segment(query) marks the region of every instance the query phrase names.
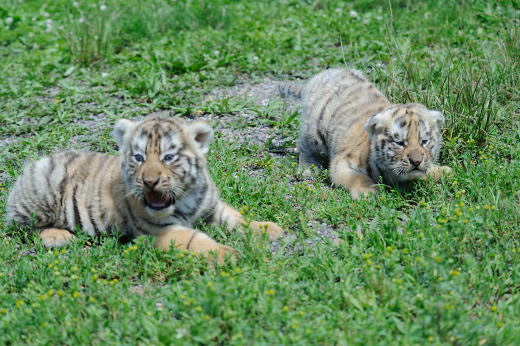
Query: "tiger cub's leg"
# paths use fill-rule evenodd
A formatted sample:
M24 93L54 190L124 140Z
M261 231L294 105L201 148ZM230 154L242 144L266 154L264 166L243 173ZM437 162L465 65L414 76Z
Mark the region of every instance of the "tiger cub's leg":
M320 167L322 166L321 162L316 154L313 149L309 148L308 144L302 140L298 145L299 157L299 162L298 167L304 177L309 177L312 175L312 171L314 167Z
M433 166L428 169L426 173L426 177L430 177L435 181L436 181L440 180L441 176L443 176L451 174L452 170L450 167L446 166Z
M49 228L42 231L39 235L42 240L43 245L48 248L59 247L63 246L72 241L75 237L72 233L67 230L63 229Z
M334 158L331 162L329 173L332 183L343 187L349 190L351 197L355 200L365 196L377 194L377 189L374 181L367 175L355 169L356 166L350 163L346 159L340 158Z
M275 223L268 221L252 221L248 223L243 217L241 213L223 202L219 202L216 207L213 215L210 217L209 222L215 224L224 224L229 231L240 226L244 226L256 232L267 233L270 240L274 240L278 238L283 234L283 230Z
M217 263L223 263L226 256L231 256L236 258L237 254L235 250L229 246L221 245L204 233L196 230L180 226L175 226L167 229L163 232L157 235L155 241L155 246L160 249L164 250L168 250L171 245L178 249L191 251L197 253L203 253L207 258L212 258L212 251L216 257Z

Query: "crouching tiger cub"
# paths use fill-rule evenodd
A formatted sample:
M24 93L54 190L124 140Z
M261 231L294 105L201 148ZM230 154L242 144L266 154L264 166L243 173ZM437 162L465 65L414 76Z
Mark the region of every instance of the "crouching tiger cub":
M386 183L396 184L430 176L437 180L443 174L452 171L449 167L435 165L442 143L440 129L445 119L441 112L430 110L420 104L393 104L371 83L358 70L330 69L316 75L303 86L289 83L280 85L279 90L282 96L291 95L301 100L302 108L300 135L298 144L299 154L299 165L309 174L308 166L315 165L329 168L329 174L333 184L342 186L349 190L353 199L376 192L375 182L381 176Z
M105 230L114 229L132 238L142 235L152 235L156 237L155 244L160 249L168 249L172 242L176 248L208 254L214 252L220 262L228 254L235 255L235 251L230 247L218 243L205 234L192 228L197 220L204 220L211 223L224 224L230 229L244 225L256 231L267 232L271 240L282 234L282 229L272 222L251 222L247 226L241 214L220 200L217 190L210 177L205 157L214 134L212 128L205 122L184 123L180 119L149 117L139 122L122 119L115 124L114 135L121 152L119 157L96 153L76 152L65 152L46 157L28 165L15 183L8 197L7 210L7 220L28 226L32 225L41 230L40 236L45 247L59 247L74 239L74 232L80 229L94 236Z

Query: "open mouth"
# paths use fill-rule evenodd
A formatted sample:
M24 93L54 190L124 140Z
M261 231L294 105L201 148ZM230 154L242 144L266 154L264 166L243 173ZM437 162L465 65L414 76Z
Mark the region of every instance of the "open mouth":
M170 206L174 203L174 200L168 196L156 191L148 191L144 196L145 205L152 209L157 210L161 210L166 208Z

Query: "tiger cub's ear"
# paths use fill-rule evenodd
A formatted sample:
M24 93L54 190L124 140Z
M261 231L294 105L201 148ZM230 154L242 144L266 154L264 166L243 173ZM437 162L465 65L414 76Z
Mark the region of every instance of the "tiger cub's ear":
M136 125L134 122L126 119L120 119L115 125L114 127L113 134L117 144L119 148L123 148L124 139L125 135L129 133Z
M445 118L442 112L441 111L433 110L427 110L426 113L427 117L436 125L437 125L438 129L440 129L444 123L445 119Z
M368 134L370 138L371 137L378 133L387 128L391 125L389 119L390 121L390 116L391 112L390 110L386 110L382 112L371 116L370 116L365 124L365 130Z
M213 130L209 124L203 121L196 121L188 124L188 131L190 135L194 140L197 145L197 148L201 154L206 155L209 150L209 146L212 140L213 140L214 134Z

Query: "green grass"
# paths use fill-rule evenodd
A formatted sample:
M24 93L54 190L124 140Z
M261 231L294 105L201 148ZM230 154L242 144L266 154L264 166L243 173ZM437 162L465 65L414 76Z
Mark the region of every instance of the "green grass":
M295 142L298 118L281 103L259 106L246 98L206 101L208 93L242 82L254 83L266 77L278 80L306 78L330 66L349 66L365 71L394 102L421 102L445 112L447 118L442 163L453 167L455 174L437 183L425 180L406 190L386 189L374 200L353 202L346 191L330 187L325 174L302 182L292 155L272 156L270 143L263 146L234 143L219 135L208 157L212 174L226 201L238 208L246 207L251 218L276 220L302 243L293 252L290 247L272 255L265 240L201 224L201 229L241 252L239 263L210 270L202 260L178 252L160 253L146 237L124 246L111 237L86 238L58 252L46 251L35 235L0 223L0 344L142 343L297 344L516 344L520 338L520 254L519 223L520 184L519 5L517 1L351 1L216 1L116 0L105 3L81 1L79 7L68 1L5 1L0 4L0 211L4 210L8 191L25 162L64 148L81 148L116 153L110 127L120 117L134 118L163 108L184 116L202 114L237 115L235 129L266 124L276 133L291 137L290 144ZM342 241L339 246L316 240L309 222L326 223ZM253 121L243 121L238 115L243 108L257 115Z

